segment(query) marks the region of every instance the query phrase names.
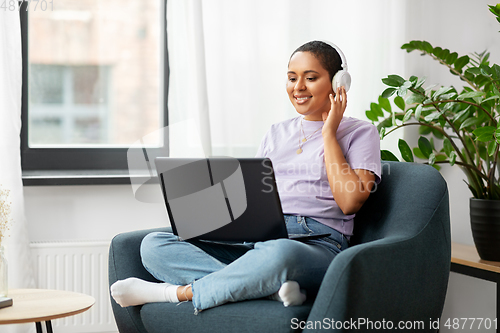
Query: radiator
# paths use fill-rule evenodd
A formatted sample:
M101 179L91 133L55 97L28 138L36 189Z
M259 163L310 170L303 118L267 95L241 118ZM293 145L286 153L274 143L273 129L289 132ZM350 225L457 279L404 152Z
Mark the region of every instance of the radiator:
M89 311L80 314L51 321L55 332L62 333L91 332L118 332L112 312L108 289L108 253L110 242L100 241L75 241L73 242L35 242L30 244L35 271L35 280L38 288L64 290L78 292L93 296L96 301Z

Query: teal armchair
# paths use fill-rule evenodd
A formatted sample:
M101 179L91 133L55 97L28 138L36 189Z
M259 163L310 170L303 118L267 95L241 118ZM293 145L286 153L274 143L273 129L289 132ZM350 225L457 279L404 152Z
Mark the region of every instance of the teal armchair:
M121 333L132 332L274 332L312 332L334 328L338 331L383 331L392 327L409 331L436 332L429 323L441 317L445 299L450 269L451 251L448 192L446 183L438 171L427 165L396 162L382 162L382 181L355 217L355 228L350 247L338 255L331 263L316 297L311 297L301 306L285 307L279 302L262 299L231 303L203 311L194 316L191 302L178 304L156 303L126 308L122 308L111 299L116 322ZM139 251L141 240L150 232L164 229L144 230L117 235L111 243L109 255L109 283L132 276L151 281L157 281L142 267Z

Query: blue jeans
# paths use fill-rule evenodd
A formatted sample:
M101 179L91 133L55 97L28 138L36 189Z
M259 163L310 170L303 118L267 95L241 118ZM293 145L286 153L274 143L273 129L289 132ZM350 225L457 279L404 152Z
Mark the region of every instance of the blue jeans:
M288 239L281 239L252 243L228 243L205 241L183 241L171 233L159 232L148 234L143 240L141 246L141 256L144 267L158 280L178 285L192 284L193 304L196 312L229 302L265 297L274 294L286 280L297 281L301 288L311 293L316 293L330 263L337 254L348 247L347 239L339 232L308 217L284 215L289 234L332 233L330 237L302 242Z

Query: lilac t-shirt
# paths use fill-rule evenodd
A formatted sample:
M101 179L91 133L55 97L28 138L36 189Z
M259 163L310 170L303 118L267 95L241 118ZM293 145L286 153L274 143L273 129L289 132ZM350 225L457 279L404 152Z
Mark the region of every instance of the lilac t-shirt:
M354 214L345 215L335 202L327 176L324 159L324 145L321 130L324 121L311 121L305 120L303 115L298 116L272 125L270 129L265 135L255 157L269 157L273 165L279 194L284 214L307 216L333 228L348 236L352 235ZM343 117L337 131L337 139L346 160L352 169L365 169L374 173L377 185L381 179L380 138L376 127L369 122L349 117ZM299 141L302 145L302 154L296 153L299 148ZM305 143L301 142L305 135L308 139Z

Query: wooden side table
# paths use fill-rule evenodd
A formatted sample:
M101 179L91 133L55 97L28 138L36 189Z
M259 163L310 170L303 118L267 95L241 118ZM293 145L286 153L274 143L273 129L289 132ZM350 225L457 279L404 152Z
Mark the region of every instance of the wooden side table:
M465 275L490 281L496 283L497 292L496 299L496 319L500 320L500 262L487 261L480 258L475 247L470 245L465 245L456 243L452 243L451 271ZM496 332L500 332L498 328Z
M13 298L13 305L0 309L0 324L13 324L35 322L37 333L42 333L42 327L41 322L45 320L48 333L52 333L52 327L51 320L78 314L88 310L95 302L94 297L79 293L67 291L40 289L14 289L9 291L8 297Z

